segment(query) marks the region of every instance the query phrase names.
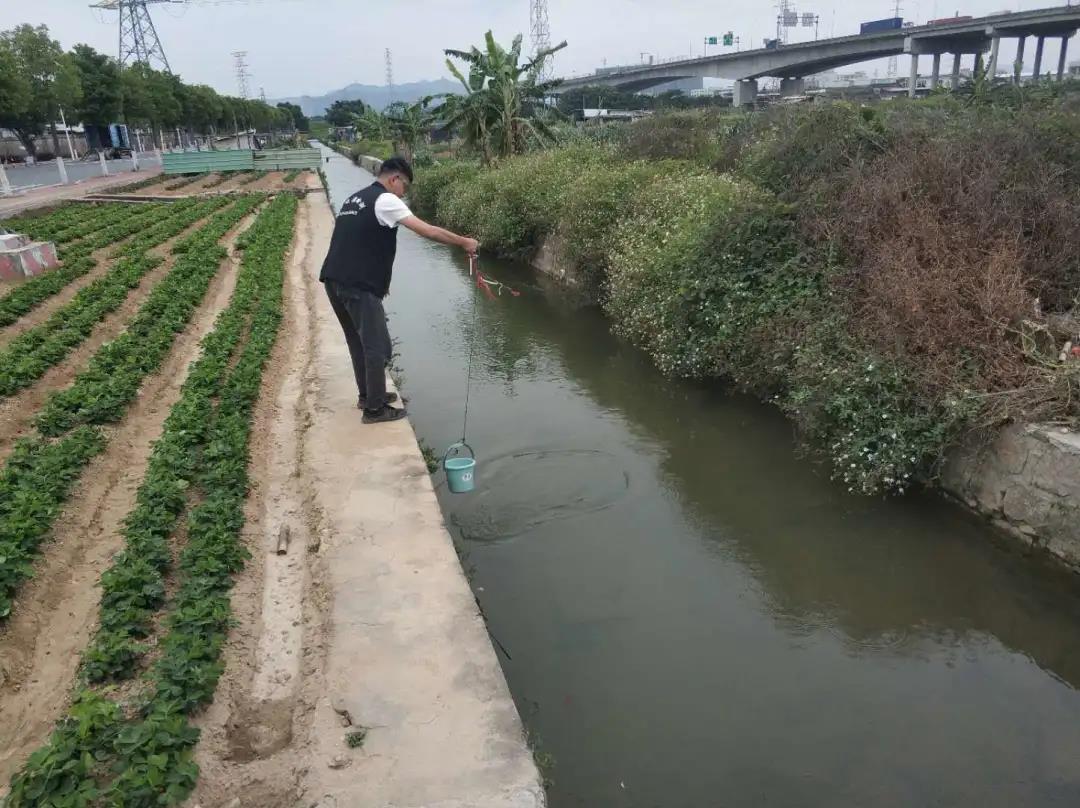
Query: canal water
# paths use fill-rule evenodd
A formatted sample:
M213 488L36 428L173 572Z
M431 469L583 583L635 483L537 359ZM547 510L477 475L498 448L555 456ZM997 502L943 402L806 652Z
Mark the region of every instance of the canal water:
M929 494L885 501L851 496L797 449L789 425L776 411L720 388L665 380L638 351L613 337L596 309L578 306L523 267L482 259L482 270L522 292L479 301L462 255L402 231L388 311L417 436L438 450L460 439L470 345L475 346L468 437L479 459L476 493L453 496L436 475L443 511L493 636L516 703L550 775L549 805L690 808L705 806L1080 806L1080 599L1076 580L1021 557L994 539L984 524ZM340 157L325 164L335 205L371 177Z

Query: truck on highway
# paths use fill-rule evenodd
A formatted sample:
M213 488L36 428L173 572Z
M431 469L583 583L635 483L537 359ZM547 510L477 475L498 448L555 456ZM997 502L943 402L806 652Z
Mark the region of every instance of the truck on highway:
M946 25L960 23L969 21L973 19L973 17L969 15L964 16L957 16L946 18L941 18L929 20L927 23L928 26Z
M882 33L903 28L903 18L899 17L894 17L865 22L861 24L860 35L875 33Z

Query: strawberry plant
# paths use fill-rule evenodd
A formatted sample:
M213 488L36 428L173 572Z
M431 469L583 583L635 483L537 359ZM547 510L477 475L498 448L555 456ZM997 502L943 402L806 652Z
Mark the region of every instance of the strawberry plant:
M83 690L48 742L13 779L7 808L36 805L75 806L102 804L139 808L180 803L191 793L199 770L191 757L200 732L189 723L188 714L210 700L222 669L220 657L230 619L229 594L233 574L242 567L246 554L241 541L252 409L258 398L262 375L281 321L282 279L297 203L293 196L280 196L259 217L246 244L235 304L222 313L185 385L181 400L174 406L139 493L139 502L125 524L127 547L108 574L110 582L102 601L102 616L115 609L124 613L109 624L128 632L115 640L127 652L138 654L137 639L149 632L149 623L137 628L146 600L161 602L159 586L140 578L140 547L153 564L168 564L166 540L177 518L154 509L160 502L179 515L185 506L187 485L197 489L202 499L188 515L188 540L179 561L180 586L165 624L161 657L148 673L149 697L134 714L124 718L117 705L91 690ZM186 435L186 426L195 427L195 436ZM83 674L89 674L90 654Z
M108 273L79 291L69 303L58 310L44 323L21 334L0 352L0 396L8 396L30 385L61 360L75 347L83 342L101 319L119 307L144 276L161 263L163 259L146 253L150 248L167 240L228 201L215 199L172 210L171 215L158 224L146 229L117 253L118 260Z
M91 457L105 448L103 435L87 426L118 420L147 375L159 367L176 336L187 324L226 253L216 240L260 202L262 197L246 197L211 219L204 228L188 238L198 244L153 291L124 334L101 348L69 389L53 393L37 419L42 437L21 441L0 474L0 614L1 619L9 613L15 590L31 573L31 561L41 539L50 528L72 484ZM62 436L58 442L50 443L45 438Z

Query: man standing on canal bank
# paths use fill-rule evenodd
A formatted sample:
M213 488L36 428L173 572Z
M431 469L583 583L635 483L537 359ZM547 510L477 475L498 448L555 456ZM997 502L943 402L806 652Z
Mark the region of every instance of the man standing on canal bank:
M378 423L405 418L406 410L389 406L398 396L386 391L385 370L391 356L391 344L382 300L389 292L399 224L428 239L452 246L461 246L471 257L479 247L478 241L432 225L416 217L402 200L413 179L412 168L404 158L393 157L382 163L376 183L355 193L344 202L337 216L329 249L320 274L332 307L343 329L350 354L359 395L358 407L363 410L363 423Z

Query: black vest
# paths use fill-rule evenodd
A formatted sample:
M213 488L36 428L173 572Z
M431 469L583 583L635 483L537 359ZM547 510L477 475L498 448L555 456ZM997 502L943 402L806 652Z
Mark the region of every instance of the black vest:
M329 249L320 273L320 281L332 280L342 285L362 289L384 298L389 291L393 264L396 255L397 227L389 228L379 223L375 213L376 200L383 194L390 192L376 181L370 186L353 194L343 204L337 216Z

